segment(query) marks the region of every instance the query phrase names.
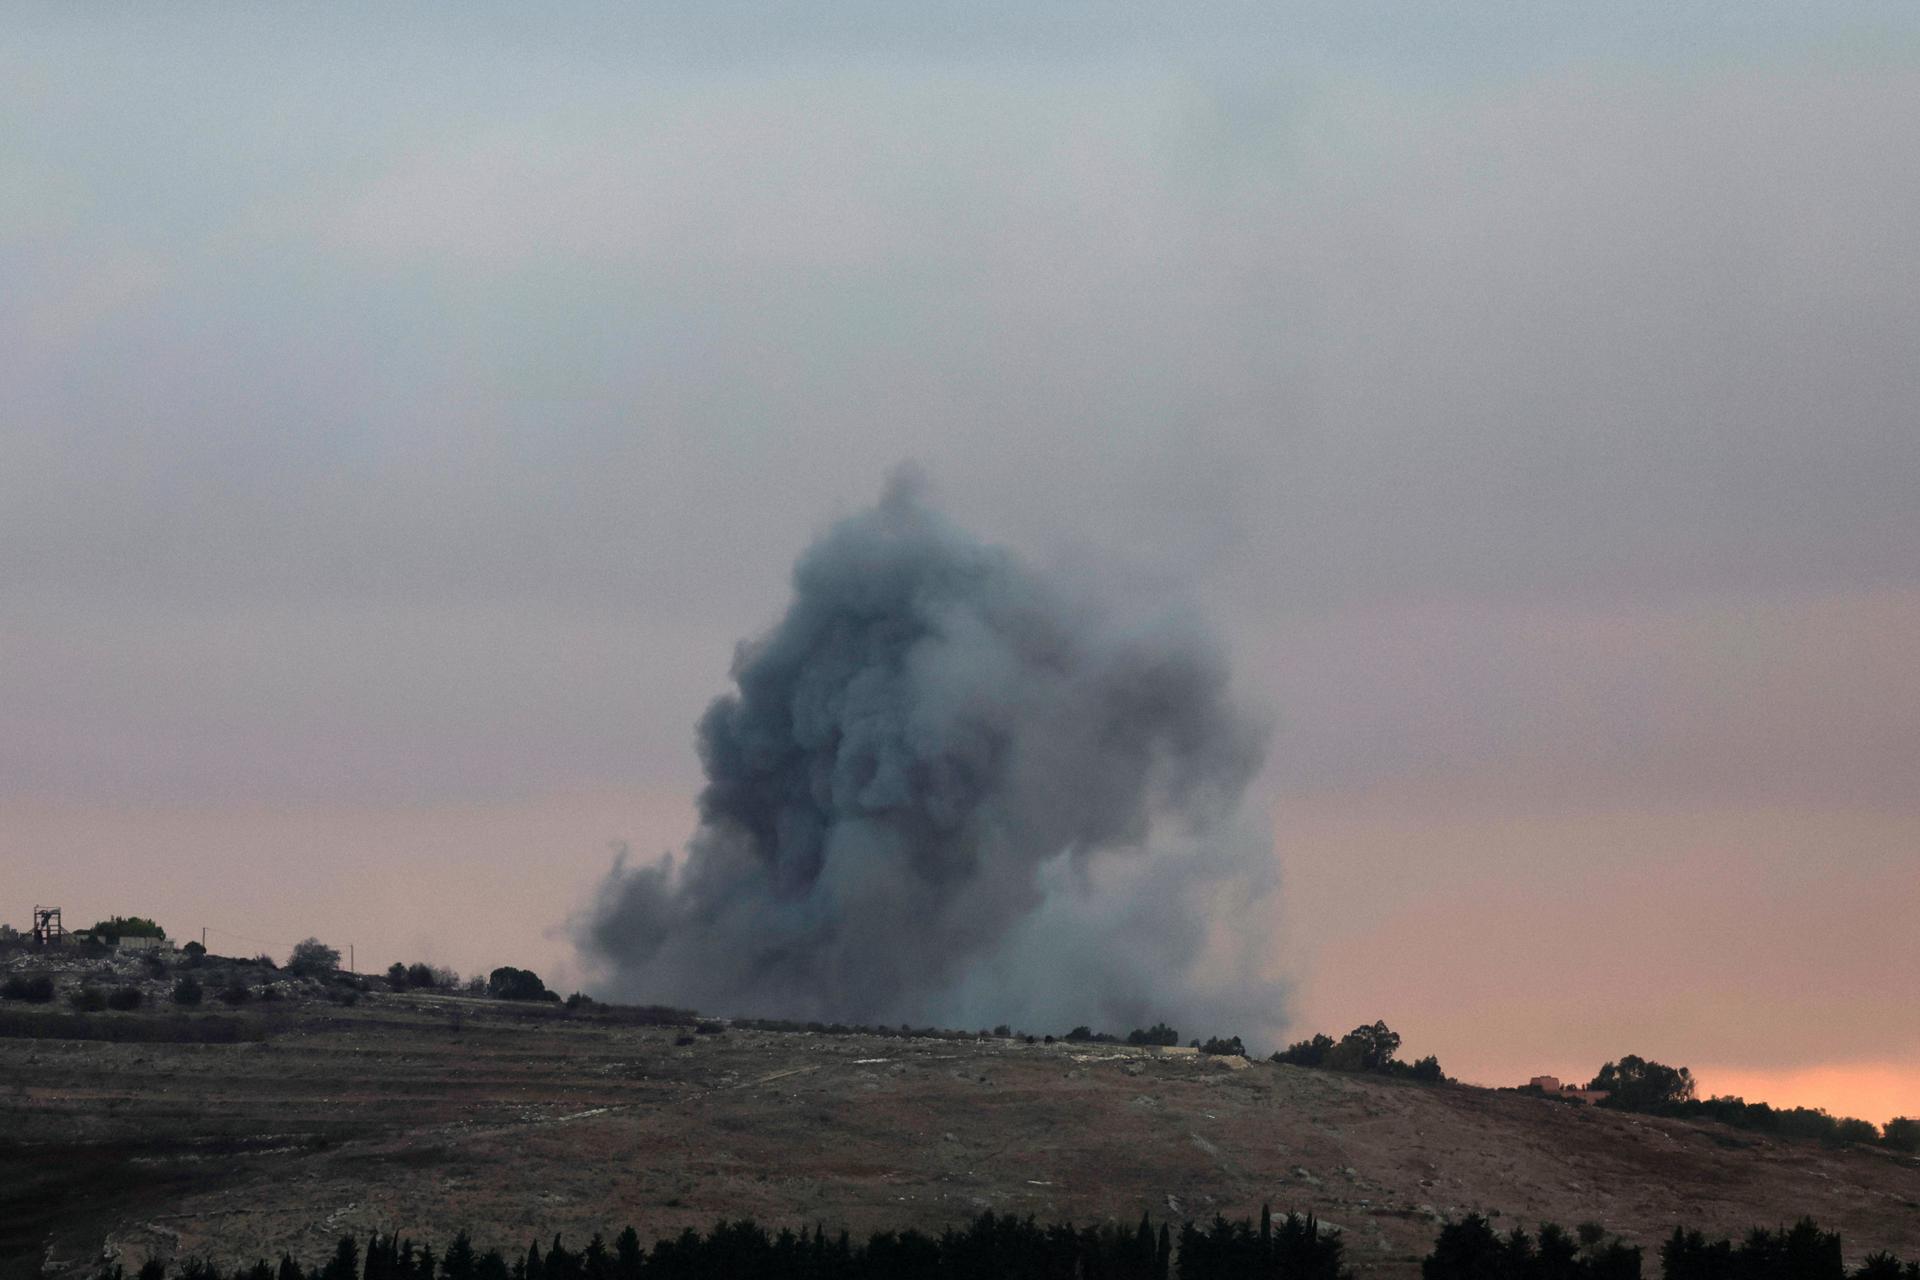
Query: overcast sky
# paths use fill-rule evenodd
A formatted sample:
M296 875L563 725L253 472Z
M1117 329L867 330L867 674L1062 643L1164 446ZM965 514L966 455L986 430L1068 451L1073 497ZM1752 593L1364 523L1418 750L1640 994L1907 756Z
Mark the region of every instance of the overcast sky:
M1886 1117L1920 1100L1920 435L1920 14L1902 3L1676 5L929 5L375 8L18 6L0 34L0 919L54 900L73 922L134 910L238 952L321 933L371 968L423 955L470 970L508 962L575 977L565 927L619 840L655 853L691 830L694 718L724 685L734 643L778 617L795 553L912 458L953 518L1041 563L1204 612L1225 635L1245 697L1277 717L1260 803L1272 809L1286 905L1271 926L1300 1034L1382 1017L1467 1079L1579 1076L1626 1051L1691 1064L1709 1086Z

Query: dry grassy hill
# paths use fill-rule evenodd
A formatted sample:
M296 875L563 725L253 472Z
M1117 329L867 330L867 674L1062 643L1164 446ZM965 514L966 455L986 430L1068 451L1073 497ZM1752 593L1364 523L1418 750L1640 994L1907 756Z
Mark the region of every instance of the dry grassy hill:
M1413 1276L1442 1215L1479 1209L1500 1224L1599 1221L1631 1242L1652 1245L1678 1220L1727 1233L1808 1213L1844 1231L1851 1261L1873 1247L1920 1256L1920 1163L1884 1153L1779 1142L1713 1125L1652 1120L1459 1086L1424 1086L1281 1067L1104 1047L733 1031L676 1044L681 1032L446 996L382 996L348 1009L313 1003L248 1014L267 1038L230 1044L170 1044L0 1037L0 1246L12 1274L88 1275L105 1252L133 1264L152 1252L213 1254L228 1262L288 1249L318 1260L340 1234L392 1229L442 1243L462 1226L505 1249L559 1231L576 1241L632 1223L648 1239L725 1216L867 1228L956 1223L984 1209L1075 1220L1255 1213L1261 1203L1312 1209L1342 1228L1362 1274Z

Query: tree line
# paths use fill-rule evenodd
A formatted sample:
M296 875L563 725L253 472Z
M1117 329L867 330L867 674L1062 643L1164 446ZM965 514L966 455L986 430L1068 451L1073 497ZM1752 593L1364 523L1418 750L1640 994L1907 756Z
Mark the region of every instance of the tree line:
M667 1280L1170 1280L1351 1280L1341 1233L1300 1212L1276 1219L1264 1206L1257 1221L1216 1216L1209 1224L1156 1225L1145 1214L1133 1228L1111 1223L1078 1228L987 1212L958 1229L879 1231L856 1243L845 1230L830 1235L821 1227L773 1233L750 1221L721 1222L705 1233L690 1229L645 1248L631 1226L609 1244L598 1233L577 1251L555 1236L543 1251L538 1242L510 1258L495 1247L481 1250L463 1230L441 1254L393 1234L341 1238L329 1259L306 1266L284 1253L276 1265L263 1260L228 1271L197 1257L173 1267L153 1258L137 1271L133 1280ZM1422 1264L1422 1280L1641 1280L1645 1253L1588 1222L1572 1233L1553 1223L1500 1233L1475 1213L1443 1224ZM1677 1226L1657 1252L1663 1280L1920 1280L1920 1265L1879 1251L1850 1271L1844 1266L1841 1236L1805 1218L1791 1228L1755 1228L1740 1243ZM121 1265L102 1269L97 1280L129 1280Z
M1381 1020L1372 1024L1357 1027L1338 1040L1324 1034L1316 1034L1271 1055L1273 1062L1310 1068L1379 1074L1437 1084L1446 1079L1436 1056L1428 1055L1410 1064L1396 1057L1402 1039Z
M1920 1152L1920 1118L1896 1117L1881 1127L1854 1117L1833 1116L1823 1109L1799 1107L1778 1108L1764 1102L1749 1103L1736 1095L1699 1099L1689 1068L1673 1066L1627 1054L1618 1060L1605 1063L1586 1087L1608 1092L1600 1107L1681 1118L1714 1120L1735 1127L1790 1138L1816 1139L1834 1145L1845 1143L1877 1144L1909 1154Z
M1217 1218L1205 1228L1186 1222L1177 1233L1143 1215L1136 1226L1040 1224L1033 1219L985 1212L964 1227L931 1234L917 1230L879 1231L856 1243L845 1230L830 1236L822 1227L773 1233L750 1221L721 1222L705 1233L689 1229L645 1249L630 1226L609 1245L597 1234L580 1250L569 1249L557 1235L543 1251L537 1242L510 1259L496 1248L480 1250L463 1230L442 1255L391 1234L374 1236L362 1247L354 1237L342 1237L330 1259L307 1267L284 1253L276 1265L263 1260L225 1272L205 1259L189 1258L172 1270L156 1258L139 1269L134 1280L372 1280L731 1280L907 1280L946 1276L956 1280L1298 1280L1350 1280L1340 1235L1322 1228L1312 1216L1291 1213L1276 1221L1264 1207L1258 1223ZM129 1280L117 1263L101 1270L98 1280Z

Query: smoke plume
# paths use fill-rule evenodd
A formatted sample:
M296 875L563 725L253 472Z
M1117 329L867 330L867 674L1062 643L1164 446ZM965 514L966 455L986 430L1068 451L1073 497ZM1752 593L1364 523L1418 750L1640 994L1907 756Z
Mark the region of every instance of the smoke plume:
M1269 840L1241 814L1241 797L1263 759L1264 725L1231 704L1223 656L1191 623L1143 623L1034 572L1005 550L981 544L934 511L910 480L895 479L878 505L840 522L799 558L791 603L777 627L736 652L732 690L711 703L697 730L707 780L684 858L612 869L581 930L582 949L607 990L623 998L679 1003L714 1012L892 1024L1132 1027L1164 1018L1189 1034L1272 1030L1282 1019L1279 988L1266 974L1274 870Z

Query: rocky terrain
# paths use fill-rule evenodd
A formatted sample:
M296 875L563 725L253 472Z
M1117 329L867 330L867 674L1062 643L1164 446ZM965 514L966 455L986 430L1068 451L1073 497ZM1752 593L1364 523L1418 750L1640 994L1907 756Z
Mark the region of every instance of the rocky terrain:
M238 1024L230 1043L73 1039L68 1006L5 1004L7 1034L0 1039L0 1262L11 1275L87 1276L108 1256L132 1268L149 1255L324 1257L339 1234L394 1230L442 1244L460 1227L507 1250L559 1232L576 1241L632 1223L646 1240L726 1216L853 1229L954 1224L985 1209L1077 1221L1252 1214L1262 1203L1313 1210L1343 1230L1361 1274L1413 1276L1442 1216L1477 1209L1500 1225L1596 1222L1630 1242L1653 1246L1678 1221L1729 1234L1810 1214L1844 1232L1851 1261L1877 1247L1920 1256L1920 1162L1875 1149L1832 1149L1771 1139L1710 1124L1657 1120L1456 1085L1436 1086L1125 1047L772 1031L639 1025L615 1011L515 1004L443 994L367 994L350 1007L325 1000L318 984L289 983L280 1000L185 1014L168 1007L87 1016L90 1036L108 1021L176 1027L219 1018Z

